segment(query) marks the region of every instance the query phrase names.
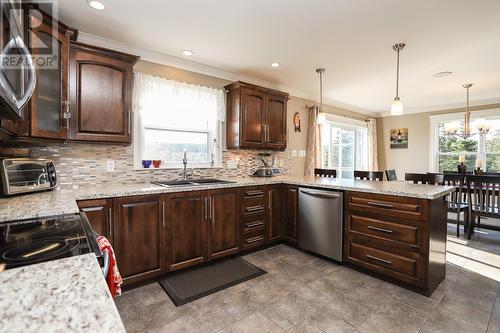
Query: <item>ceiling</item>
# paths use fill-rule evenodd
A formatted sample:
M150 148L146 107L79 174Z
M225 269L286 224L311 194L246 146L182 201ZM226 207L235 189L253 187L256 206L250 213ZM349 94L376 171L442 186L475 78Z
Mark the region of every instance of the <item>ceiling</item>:
M462 83L472 82L471 95L472 105L500 101L500 0L423 0L419 1L401 0L194 0L167 1L163 0L103 0L107 8L103 11L97 11L89 7L86 0L59 1L59 15L61 19L83 32L109 39L130 47L181 58L176 60L187 68L191 63L194 69L206 67L241 78L288 90L293 95L317 99L319 93L317 67L325 67L324 86L325 101L331 104L369 113L387 113L395 93L395 71L396 55L391 46L398 41L408 44L401 54L400 96L406 112L419 112L464 105L465 96ZM432 78L433 73L453 70L452 76L438 79ZM195 52L187 58L179 52L185 48ZM282 65L275 69L269 65L274 61Z

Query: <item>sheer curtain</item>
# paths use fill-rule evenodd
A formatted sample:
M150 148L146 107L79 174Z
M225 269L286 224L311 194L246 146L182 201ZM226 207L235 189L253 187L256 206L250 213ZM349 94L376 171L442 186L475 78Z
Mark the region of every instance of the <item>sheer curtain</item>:
M368 140L368 166L370 171L378 171L378 165L377 142L377 130L376 119L371 118L367 120Z
M309 108L308 132L307 145L306 155L305 170L305 176L314 176L314 168L321 168L323 164L322 161L322 126L318 122L319 108L315 106Z

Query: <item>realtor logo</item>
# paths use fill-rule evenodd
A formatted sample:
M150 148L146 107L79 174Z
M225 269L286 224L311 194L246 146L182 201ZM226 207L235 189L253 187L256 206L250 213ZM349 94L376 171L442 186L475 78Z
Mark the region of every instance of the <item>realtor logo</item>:
M58 28L58 23L57 0L33 0L29 1L13 0L1 0L2 5L1 9L0 24L2 31L0 38L2 48L1 59L1 67L5 69L24 69L32 64L38 69L59 69L60 65L60 49L57 37L59 33Z

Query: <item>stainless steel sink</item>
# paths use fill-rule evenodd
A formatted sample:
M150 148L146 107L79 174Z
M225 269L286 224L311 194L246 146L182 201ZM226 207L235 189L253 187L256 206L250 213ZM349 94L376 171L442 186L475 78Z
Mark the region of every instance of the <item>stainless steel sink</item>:
M182 180L166 181L153 181L152 184L165 187L177 187L198 186L214 184L221 184L236 183L233 181L229 181L218 179L210 178L207 178L203 179Z

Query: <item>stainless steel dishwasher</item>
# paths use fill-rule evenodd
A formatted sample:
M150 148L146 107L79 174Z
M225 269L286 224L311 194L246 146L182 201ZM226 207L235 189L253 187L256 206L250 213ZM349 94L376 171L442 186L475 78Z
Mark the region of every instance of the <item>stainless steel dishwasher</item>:
M343 192L328 190L321 190L306 188L299 188L299 221L298 244L300 248L307 250L338 261L342 261L342 250L343 228L342 218L343 216Z

